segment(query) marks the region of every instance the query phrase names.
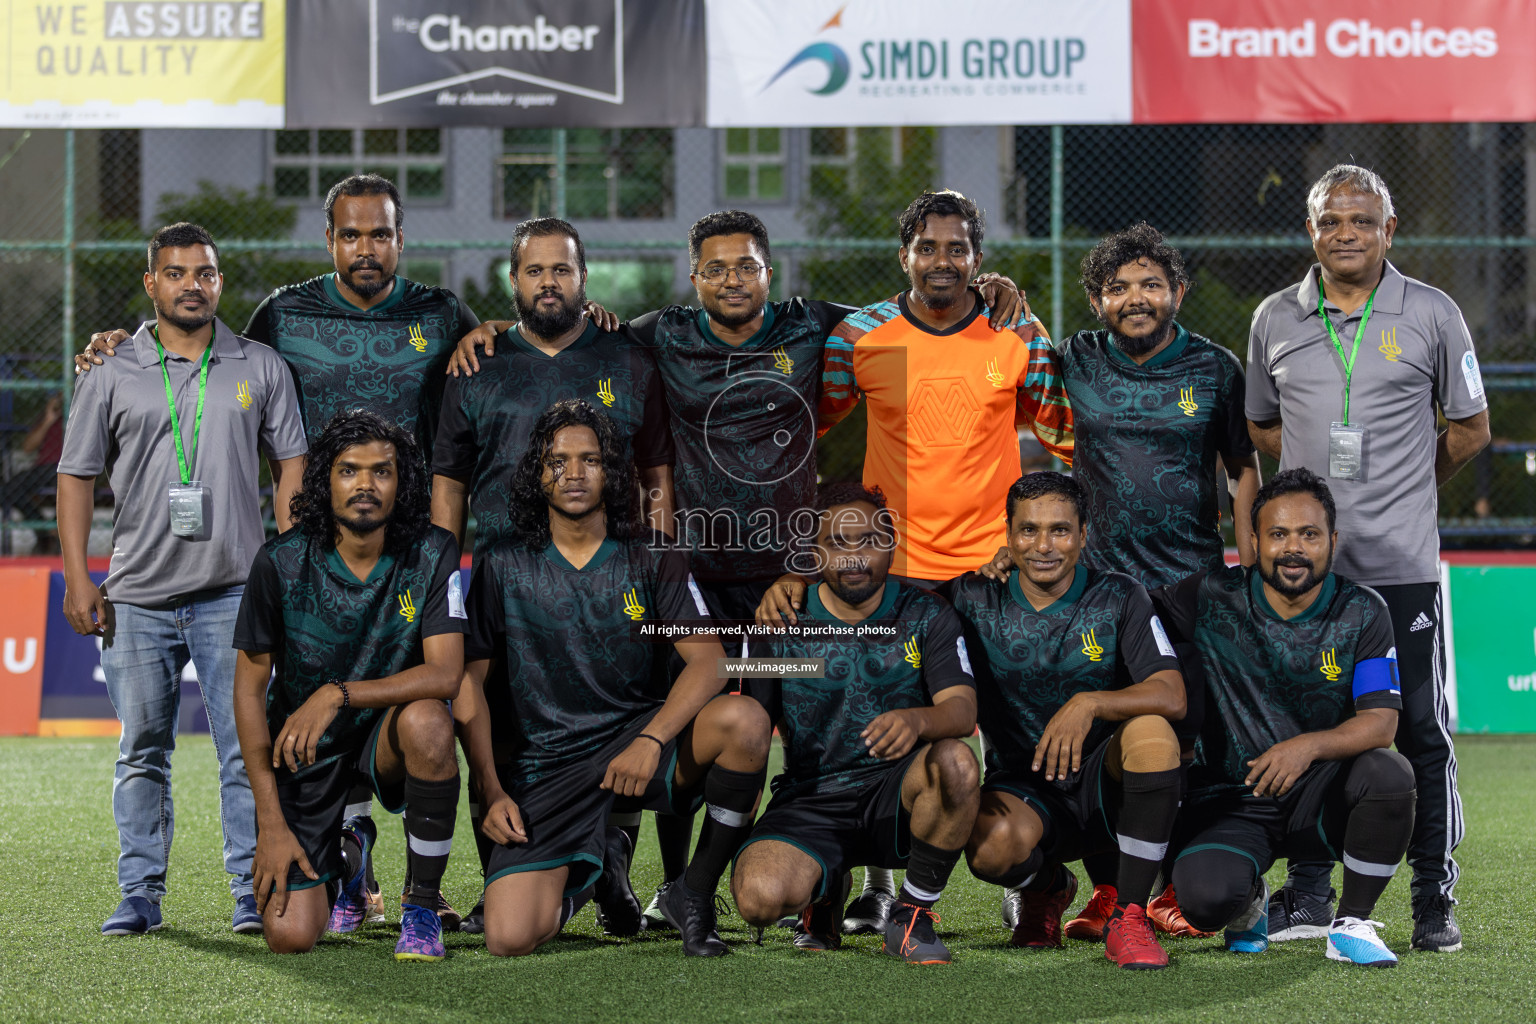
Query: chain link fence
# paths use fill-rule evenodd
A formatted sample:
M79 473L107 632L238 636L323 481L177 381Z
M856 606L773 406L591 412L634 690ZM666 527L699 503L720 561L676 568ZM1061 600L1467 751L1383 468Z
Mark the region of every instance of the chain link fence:
M1180 321L1245 356L1250 315L1265 295L1297 282L1313 260L1303 227L1305 190L1324 169L1345 159L1376 168L1392 187L1400 224L1391 257L1403 272L1442 288L1461 306L1477 343L1489 393L1494 443L1441 493L1442 535L1448 545L1536 546L1536 279L1530 273L1536 133L1525 124L1093 126L995 128L623 129L448 129L0 131L0 354L0 545L7 554L53 550L53 470L73 377L70 360L92 331L135 324L152 313L141 284L146 237L161 224L185 218L205 225L220 243L226 286L219 314L237 330L272 288L328 271L321 200L332 183L358 170L382 172L400 185L406 206L404 276L452 288L483 318L510 316L505 245L519 219L563 214L581 229L589 263L588 295L628 318L672 301L693 302L684 241L689 223L711 210L738 206L760 214L774 239L774 298L802 295L859 305L891 296L906 286L896 261L896 215L922 188L957 187L988 211L985 268L1010 275L1055 336L1096 325L1077 280L1079 260L1098 237L1144 218L1183 250L1194 279ZM822 439L823 473L852 476L862 461L862 420L852 420Z

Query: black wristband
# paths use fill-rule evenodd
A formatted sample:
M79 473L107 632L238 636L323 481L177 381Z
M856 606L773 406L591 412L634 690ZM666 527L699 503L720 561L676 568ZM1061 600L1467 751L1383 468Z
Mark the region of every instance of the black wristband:
M338 679L332 679L330 682L341 690L343 697L343 703L340 710L346 710L350 704L350 696L347 688L345 682Z
M660 749L664 749L665 745L661 740L647 733L642 733L636 738L643 738L648 739L656 743Z

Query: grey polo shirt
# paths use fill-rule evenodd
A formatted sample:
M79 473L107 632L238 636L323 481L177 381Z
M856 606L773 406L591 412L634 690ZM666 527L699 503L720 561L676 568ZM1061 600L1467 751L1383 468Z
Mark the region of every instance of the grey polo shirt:
M1387 261L1355 363L1351 388L1349 422L1366 429L1362 481L1327 479L1338 510L1339 547L1335 570L1356 582L1376 586L1438 582L1437 488L1434 474L1437 405L1449 419L1462 419L1488 408L1473 343L1459 308L1444 292L1403 275ZM1303 466L1327 478L1329 425L1343 418L1344 367L1318 311L1320 265L1315 264L1301 283L1267 297L1254 314L1250 340L1245 408L1248 419L1259 422L1282 418L1282 470ZM1350 350L1365 305L1345 319L1330 301L1327 306L1346 353Z
M110 600L133 605L163 606L192 593L244 583L264 536L259 501L260 457L279 460L305 455L307 446L291 373L273 349L238 335L216 320L198 444L192 451L200 362L167 352L166 361L191 474L210 490L211 519L203 541L171 534L168 489L180 476L157 347L148 322L108 360L77 380L57 472L87 478L106 471L114 494L113 549L105 591Z

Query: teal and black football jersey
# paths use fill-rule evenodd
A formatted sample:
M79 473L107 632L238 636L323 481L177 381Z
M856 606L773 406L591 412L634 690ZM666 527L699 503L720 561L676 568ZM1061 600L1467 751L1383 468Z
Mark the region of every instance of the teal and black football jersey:
M1285 621L1276 614L1264 593L1262 579L1254 567L1232 567L1197 575L1151 595L1176 639L1193 643L1205 674L1210 704L1196 750L1190 789L1243 790L1249 762L1277 743L1304 733L1332 729L1362 709L1402 707L1393 633L1386 604L1376 592L1330 572L1313 604L1297 617Z
M818 585L807 590L806 610L798 615L800 630L824 633L751 639L751 656L825 661L825 678L748 679L742 691L760 702L778 725L784 745L783 772L771 782L774 795L853 790L890 768L891 762L871 756L859 734L878 716L888 711L931 705L933 696L956 685L975 686L959 619L948 603L934 593L888 581L880 606L863 622L850 626L825 609Z
M457 545L451 533L436 526L403 553L383 553L366 580L359 580L339 557L334 544L321 542L296 527L265 543L255 558L237 618L233 647L251 653L272 653L275 673L266 696L267 724L274 738L288 718L318 689L333 680L373 682L424 664L423 639L430 636L468 632ZM359 750L385 709L353 708L339 712L318 743L316 765L303 768L298 774Z
M672 438L661 381L651 354L625 334L602 332L589 321L584 332L565 349L551 357L525 340L515 328L497 335L494 356L481 356L480 369L474 376L450 378L444 393L443 413L432 458L433 472L467 483L477 523L475 546L479 552L509 539L511 486L537 420L554 402L580 398L612 419L621 437L629 441L637 467L668 465L674 460Z
M1088 498L1088 537L1084 560L1096 569L1126 573L1150 588L1174 583L1199 570L1216 570L1224 566L1216 462L1218 454L1231 466L1254 453L1244 412L1245 385L1241 364L1230 351L1177 325L1177 335L1167 348L1140 367L1122 352L1106 330L1080 332L1064 340L1058 351L1061 370L1074 414L1076 445L1073 469Z
M708 613L692 592L686 555L676 549L649 548L644 540L621 542L608 538L584 567L576 569L553 544L541 552L512 542L478 552L468 602L472 630L466 644L466 661L489 659L504 650L512 715L491 722L498 749L509 749L515 775L530 782L597 751L637 719L661 707L671 683L666 669L672 645L642 638L639 632L646 624L703 620ZM660 545L660 534L648 538Z
M1179 663L1145 589L1128 575L1089 569L1079 564L1069 590L1052 605L1036 611L1021 591L1017 568L1006 581L992 581L974 572L957 579L951 594L967 640L978 691L978 717L986 742L987 766L989 770L1028 771L1046 724L1077 693L1122 689L1161 671L1179 671ZM1098 721L1091 730L1083 748L1090 751L1110 737L1116 725Z
M698 308L674 306L644 315L626 325L636 338L654 352L665 388L677 453L674 477L681 535L694 552L692 568L700 580L731 582L775 578L785 573L792 517L797 509L813 509L817 477L815 445L824 342L853 307L798 298L766 305L761 330L737 347L721 341L709 327L707 315Z
M479 324L478 318L450 291L397 277L391 295L378 305L363 311L341 297L332 273L274 290L256 309L243 334L273 347L292 369L307 433L314 438L337 412L364 407L414 435L426 460L435 438L448 361L459 339Z

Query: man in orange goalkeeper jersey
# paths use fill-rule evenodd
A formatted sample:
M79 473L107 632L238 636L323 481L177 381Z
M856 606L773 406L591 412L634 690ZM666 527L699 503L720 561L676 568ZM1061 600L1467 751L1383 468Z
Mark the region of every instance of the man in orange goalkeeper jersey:
M1043 325L1025 309L1011 331L995 334L987 326L987 308L968 283L982 266L983 215L974 202L953 190L919 195L900 216L900 262L911 289L849 315L826 342L818 431L824 433L852 411L862 396L869 401L864 483L881 486L898 518L899 537L892 573L916 585L933 587L989 560L1005 540L1003 502L1021 467L1016 426L1028 424L1050 453L1070 464L1073 448L1072 416L1056 358Z

